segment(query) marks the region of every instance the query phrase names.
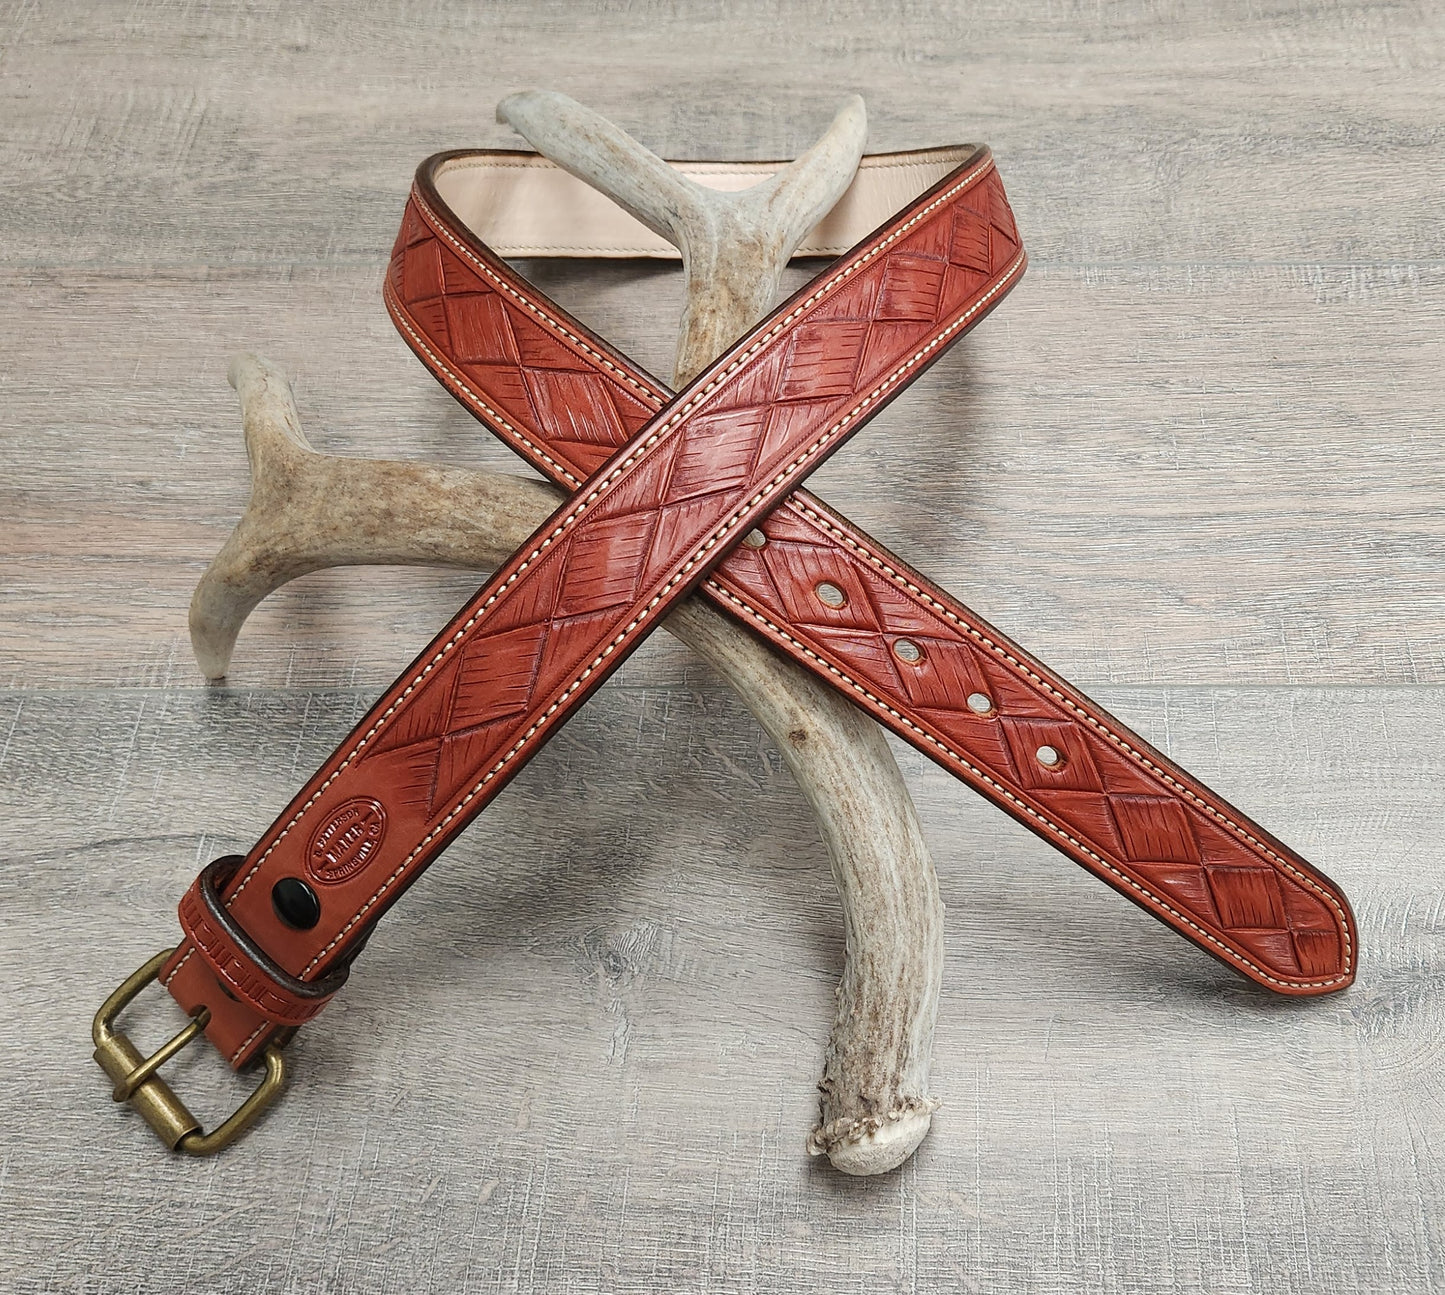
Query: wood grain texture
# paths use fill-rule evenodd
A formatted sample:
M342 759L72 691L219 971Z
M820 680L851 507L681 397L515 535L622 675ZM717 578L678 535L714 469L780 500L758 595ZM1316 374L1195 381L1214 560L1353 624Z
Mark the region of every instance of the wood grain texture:
M785 1290L943 1289L1297 1291L1427 1291L1440 1268L1442 1046L1441 859L1419 850L1445 809L1442 689L1115 689L1101 699L1341 877L1355 897L1371 955L1354 991L1310 1004L1271 999L1176 940L906 749L900 751L937 859L948 914L945 989L934 1084L945 1104L915 1162L879 1182L843 1181L802 1154L840 959L837 903L800 797L736 700L712 688L605 689L383 924L346 993L291 1049L296 1079L282 1106L233 1152L209 1162L167 1160L133 1119L113 1110L85 1054L89 1012L114 976L172 936L174 899L198 861L248 843L369 702L369 690L58 690L4 695L7 939L0 951L12 1064L0 1076L7 1127L0 1281L7 1289ZM231 1081L199 1054L176 1063L177 1080L208 1110L235 1099ZM134 1018L148 1042L174 1022L157 995ZM79 938L86 955L58 978L51 958Z
M817 493L1077 682L1445 682L1445 522L1436 503L1445 489L1445 444L1436 433L1445 265L1412 279L1274 268L1079 270L1036 265L1006 304L818 475ZM381 261L373 271L12 272L0 296L3 378L17 448L0 489L0 515L12 520L0 575L14 594L0 609L0 681L16 687L75 682L194 684L184 629L189 590L245 505L247 478L234 396L223 380L229 354L259 344L291 375L314 443L328 451L524 469L423 373L379 310ZM475 579L404 572L309 576L253 616L235 657L236 680L324 686L364 679L381 687L476 585ZM676 283L652 272L570 268L562 298L643 362L668 354ZM89 397L65 399L67 353L87 356ZM74 652L56 653L50 628L67 624Z
M1438 187L1445 144L1445 16L1427 3L985 4L526 4L99 5L0 5L0 458L0 1021L0 1288L36 1291L1025 1291L1422 1292L1445 1287L1444 856L1445 452L1438 419L1445 279ZM203 689L183 639L190 587L243 506L247 475L225 359L255 346L286 367L320 448L517 469L413 362L381 311L379 283L412 168L435 148L513 143L491 106L528 84L564 89L671 156L787 156L816 136L846 89L868 99L874 149L981 138L994 146L1033 264L1006 306L820 474L818 493L912 559L1338 878L1355 899L1366 951L1359 985L1338 1000L1276 1003L1177 941L907 750L900 750L940 868L949 955L933 1079L945 1105L917 1158L888 1179L847 1182L802 1154L842 950L823 850L779 760L735 701L678 649L650 643L497 803L383 926L345 996L294 1047L294 1091L245 1143L215 1162L173 1162L108 1101L86 1041L90 1012L119 975L174 937L173 905L200 862L248 843L476 582L454 573L338 572L304 578L258 611L240 640L231 688ZM533 268L546 289L656 371L666 369L682 292L676 270L583 264ZM231 1081L199 1054L176 1062L177 1083L209 1112L235 1099ZM147 1042L175 1024L157 997L134 1016Z

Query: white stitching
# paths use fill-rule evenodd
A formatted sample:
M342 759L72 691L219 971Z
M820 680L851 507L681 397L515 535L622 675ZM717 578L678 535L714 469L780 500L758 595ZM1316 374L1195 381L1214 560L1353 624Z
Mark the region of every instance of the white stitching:
M548 315L513 287L467 247L435 214L419 192L414 191L411 196L437 234L443 237L501 289L554 330L561 334L628 385L646 397L650 395L647 388L641 384L599 352Z
M264 1020L241 1045L231 1055L230 1060L233 1065L242 1054L259 1035L274 1023Z
M437 367L443 371L450 384L459 387L486 414L488 423L496 430L530 450L564 477L576 489L583 482L562 463L516 428L495 410L438 356L412 326L402 304L393 292L389 282L383 285L383 295L393 319Z
M163 987L168 988L195 951L194 945L192 946L177 963L162 983Z
M261 1024L248 1036L230 1056L230 1063L234 1064L259 1035L272 1026L272 1022L264 1019ZM169 989L172 983L180 972L196 951L196 945L191 945L175 966L162 982L164 988Z

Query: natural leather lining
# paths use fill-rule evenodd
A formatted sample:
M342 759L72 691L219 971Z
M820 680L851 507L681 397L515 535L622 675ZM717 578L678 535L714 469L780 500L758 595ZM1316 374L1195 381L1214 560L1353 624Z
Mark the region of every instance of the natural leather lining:
M490 151L458 155L441 163L432 175L439 195L463 222L494 251L505 257L568 257L680 259L678 250L604 195L540 155L523 152ZM796 250L794 257L834 257L842 254L959 166L977 149L973 144L864 156L850 188ZM784 162L711 162L685 161L670 164L700 185L721 191L738 191L763 181L788 164Z

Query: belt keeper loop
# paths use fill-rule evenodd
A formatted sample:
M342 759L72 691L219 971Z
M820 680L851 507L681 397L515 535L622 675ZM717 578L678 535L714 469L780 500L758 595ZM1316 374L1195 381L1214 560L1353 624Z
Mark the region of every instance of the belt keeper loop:
M260 948L248 933L238 925L220 899L219 891L234 875L245 860L243 856L231 855L216 859L199 874L196 888L207 916L241 954L283 994L304 1002L329 999L345 984L349 976L351 958L329 973L313 981L303 981L291 975ZM364 945L366 937L362 937L352 956Z

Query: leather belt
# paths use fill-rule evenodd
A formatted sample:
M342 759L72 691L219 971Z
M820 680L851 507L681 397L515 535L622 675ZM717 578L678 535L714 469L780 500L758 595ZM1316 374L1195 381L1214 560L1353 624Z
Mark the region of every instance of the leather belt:
M676 396L564 313L498 258L442 195L448 183L463 205L489 170L546 171L523 154L451 153L429 159L419 171L385 285L388 308L414 350L466 407L572 494L405 671L249 853L208 866L179 905L184 940L159 969L162 982L196 1022L144 1064L108 1025L138 978L126 983L96 1018L97 1057L132 1099L166 1090L153 1071L200 1030L238 1069L265 1053L269 1076L280 1075L278 1045L329 1001L378 918L684 595L703 584L707 595L1059 848L1229 965L1280 993L1313 994L1343 988L1355 975L1353 918L1334 885L958 603L798 487L803 479L994 306L1021 276L1026 260L990 153L981 149L937 151L898 165L948 172L757 326ZM205 1139L174 1113L150 1121L170 1142L195 1151ZM870 210L861 191L851 210Z

